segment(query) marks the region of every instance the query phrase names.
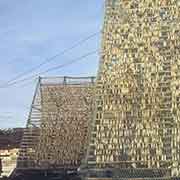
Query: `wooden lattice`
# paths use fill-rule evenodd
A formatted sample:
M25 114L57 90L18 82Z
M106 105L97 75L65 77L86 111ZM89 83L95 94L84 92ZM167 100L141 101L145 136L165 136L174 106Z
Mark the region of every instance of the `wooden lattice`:
M47 169L52 168L56 169L61 168L77 168L84 157L86 151L88 135L88 130L89 120L92 119L93 92L94 90L94 77L75 78L67 77L62 78L42 78L39 83L38 87L36 91L32 106L32 108L28 122L27 129L24 135L21 151L18 163L20 168L36 168ZM39 107L35 106L36 99L39 99ZM36 111L38 111L38 120L37 115ZM35 131L37 133L34 135Z
M180 0L106 0L105 18L102 39L102 49L100 67L97 80L96 89L96 108L92 128L90 144L87 157L87 166L100 167L141 168L170 169L172 176L180 175L180 78Z

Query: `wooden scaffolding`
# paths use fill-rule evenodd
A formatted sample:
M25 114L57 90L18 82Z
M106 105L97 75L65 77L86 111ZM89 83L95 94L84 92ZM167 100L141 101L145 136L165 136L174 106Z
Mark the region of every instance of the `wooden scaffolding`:
M20 154L18 159L17 168L22 169L41 169L78 168L86 150L87 145L88 125L92 115L93 96L94 86L94 77L61 77L55 78L40 78L34 97L30 113L21 146Z
M86 165L90 168L110 168L131 169L138 170L142 169L151 170L156 169L163 173L158 177L169 176L180 176L180 77L180 0L106 0L105 10L104 25L102 37L102 49L100 66L96 84L95 111L91 129L92 129L86 161Z

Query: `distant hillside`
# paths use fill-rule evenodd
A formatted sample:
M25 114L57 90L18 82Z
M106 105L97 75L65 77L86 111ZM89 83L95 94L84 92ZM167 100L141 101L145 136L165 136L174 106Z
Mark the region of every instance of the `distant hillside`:
M25 129L21 128L13 128L15 129L11 129L1 130L0 128L0 149L4 149L17 148L20 146L21 138L22 140L23 130Z

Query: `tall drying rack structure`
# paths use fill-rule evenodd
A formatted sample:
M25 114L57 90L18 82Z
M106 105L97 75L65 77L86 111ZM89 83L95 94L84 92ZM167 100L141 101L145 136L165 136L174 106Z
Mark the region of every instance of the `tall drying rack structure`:
M79 167L81 161L84 157L87 145L89 120L92 119L93 95L95 77L52 77L50 78L40 78L36 89L27 123L27 127L24 133L17 165L17 169L74 169Z
M126 179L154 179L168 180L172 177L180 176L180 0L106 0L105 9L104 25L102 39L102 48L100 65L96 84L95 111L91 128L91 132L88 151L86 159L86 178L112 178L125 180Z

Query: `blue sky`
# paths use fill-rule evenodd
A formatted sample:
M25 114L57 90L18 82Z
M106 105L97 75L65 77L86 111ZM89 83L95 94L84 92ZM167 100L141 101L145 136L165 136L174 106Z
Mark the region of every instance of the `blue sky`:
M69 47L74 43L102 29L104 1L102 0L22 0L0 0L0 80L0 85L20 74L36 66L48 58ZM19 127L25 126L34 91L36 83L35 81L29 81L18 85L2 89L0 89L0 128ZM57 76L70 75L81 76L96 75L99 59L99 55L93 55L80 62L62 69L57 70L45 75L48 76ZM42 67L35 72L40 72L56 65L62 64L72 59L83 55L100 47L100 35L98 35L77 48L57 58L52 62Z

